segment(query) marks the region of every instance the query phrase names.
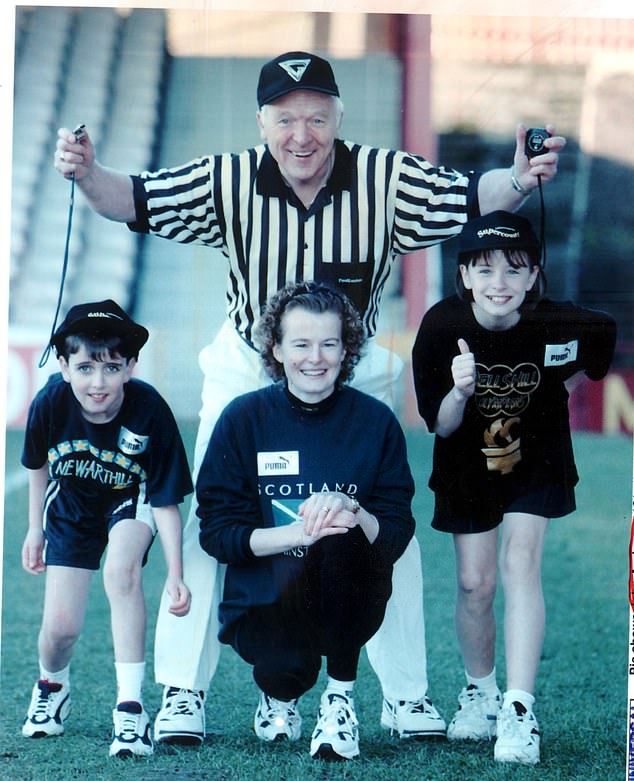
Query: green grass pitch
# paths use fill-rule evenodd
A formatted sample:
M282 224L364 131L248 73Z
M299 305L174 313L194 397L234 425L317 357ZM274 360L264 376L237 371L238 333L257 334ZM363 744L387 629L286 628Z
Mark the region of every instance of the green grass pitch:
M400 741L379 728L380 688L363 654L355 693L361 727L361 759L331 765L309 758L308 746L321 685L301 699L305 736L297 743L262 745L254 736L251 723L258 696L247 665L225 647L206 704L208 736L201 749L159 749L148 759L112 760L108 753L115 686L108 611L100 576L96 574L84 631L72 665L73 709L64 737L30 741L21 737L20 728L37 670L37 641L44 581L21 571L19 558L27 517L26 485L11 490L5 500L3 617L1 654L0 781L118 781L303 781L341 779L372 781L496 781L504 779L611 781L625 778L628 636L628 549L631 496L631 444L629 438L579 434L574 439L580 478L577 513L550 523L544 559L544 582L547 610L546 637L538 681L536 711L543 731L542 762L534 768L494 765L490 743L464 745ZM430 695L448 720L452 715L463 679L453 625L454 569L452 539L429 528L431 496L426 486L432 438L418 430L408 432L410 459L417 484L415 511L423 554ZM145 581L149 620L145 705L152 716L160 703L160 688L153 683L152 636L164 568L159 546L154 546ZM9 432L7 440L7 474L19 472L20 432ZM498 675L503 686L502 627L498 629ZM182 427L191 454L194 432L192 426Z

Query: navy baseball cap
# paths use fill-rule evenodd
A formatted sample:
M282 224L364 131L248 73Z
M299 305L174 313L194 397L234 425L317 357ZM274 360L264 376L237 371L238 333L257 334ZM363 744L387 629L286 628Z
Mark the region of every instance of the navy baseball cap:
M114 335L124 337L133 352L137 353L146 342L150 333L142 326L134 322L120 306L111 299L102 301L76 305L70 308L64 320L56 330L51 338L51 344L59 354L63 346L64 340L68 335L82 333L97 333L106 336Z
M257 88L257 101L259 107L271 103L281 97L295 90L307 90L335 96L339 96L339 90L331 67L328 61L316 55L300 51L295 51L283 54L266 63L261 70Z
M464 226L459 238L458 258L463 255L499 249L520 250L526 251L537 261L540 255L540 244L529 220L517 214L505 211L498 210L467 222Z

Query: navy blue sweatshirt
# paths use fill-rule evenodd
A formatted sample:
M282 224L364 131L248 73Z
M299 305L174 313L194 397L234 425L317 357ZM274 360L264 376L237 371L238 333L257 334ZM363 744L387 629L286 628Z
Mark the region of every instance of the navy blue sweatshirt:
M303 566L304 548L266 557L255 557L249 543L253 529L285 524L293 521L275 503L294 511L313 492L339 491L355 497L363 507L378 518L379 533L372 547L381 566L391 565L401 556L414 532L414 520L410 509L415 487L408 464L404 435L396 418L385 404L348 386L337 391L315 409L307 410L292 397L283 385L277 384L239 397L227 406L214 429L197 481L198 514L200 518L200 544L206 552L229 565L220 612L222 641L226 628L252 606L275 603L284 584Z

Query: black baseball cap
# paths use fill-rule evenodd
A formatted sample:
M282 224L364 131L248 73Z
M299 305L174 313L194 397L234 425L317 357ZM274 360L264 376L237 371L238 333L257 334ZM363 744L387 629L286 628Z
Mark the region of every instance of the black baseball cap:
M102 301L76 305L70 308L64 320L56 330L51 338L51 344L59 354L63 347L64 340L67 336L80 333L101 334L105 336L119 335L124 338L132 353L136 354L146 342L150 333L142 326L134 322L120 306L111 299Z
M281 97L295 90L307 90L335 96L339 96L339 90L331 67L328 61L316 55L300 51L295 51L283 54L266 63L261 70L257 88L257 101L259 107L271 103Z
M458 258L464 255L499 249L522 250L526 251L537 261L540 256L540 244L529 220L515 213L499 210L471 220L466 223L459 237Z

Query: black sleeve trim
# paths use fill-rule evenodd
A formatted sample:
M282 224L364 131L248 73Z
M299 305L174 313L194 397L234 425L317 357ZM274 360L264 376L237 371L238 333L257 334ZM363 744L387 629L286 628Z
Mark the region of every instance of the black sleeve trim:
M478 186L481 176L480 172L471 171L469 174L469 182L467 190L467 216L470 221L481 216L479 205L478 192Z
M127 223L128 228L132 231L139 233L150 233L149 220L149 214L147 204L147 194L144 187L143 180L140 176L132 175L131 178L133 186L133 195L135 207L136 220L132 222Z

